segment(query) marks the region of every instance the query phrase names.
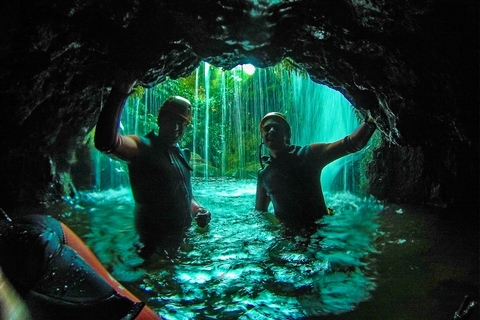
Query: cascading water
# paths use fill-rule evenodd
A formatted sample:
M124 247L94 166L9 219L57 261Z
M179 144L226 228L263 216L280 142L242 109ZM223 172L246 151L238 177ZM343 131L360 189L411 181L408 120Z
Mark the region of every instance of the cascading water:
M314 142L333 142L343 138L354 131L359 125L351 105L340 93L325 86L320 86L304 78L296 77L286 74L292 87L291 105L296 108L287 114L291 123L293 135L292 143L300 145L305 145ZM347 178L347 174L353 174L352 165L363 153L349 155L339 159L330 164L322 173L322 183L325 191L330 191L335 178L338 178L340 172L344 174L340 178L340 184L343 185L342 190L355 190L352 179Z
M193 128L193 141L192 148L193 154L197 154L197 144L198 126L198 122L194 120L192 124ZM200 67L199 69L198 67L195 72L196 76L195 77L195 98L194 100L195 106L199 106L199 76L198 76ZM193 113L193 119L198 119L198 108L194 108ZM196 178L196 171L195 168L192 175Z
M205 79L204 83L205 91L205 128L204 133L205 131L205 137L204 141L205 145L205 151L204 155L205 165L205 175L204 173L205 178L209 178L209 159L210 161L209 152L209 139L210 117L210 112L209 108L210 104L210 66L208 63L204 63Z
M221 157L221 175L225 177L226 171L226 142L225 137L226 131L225 133L226 121L227 104L226 89L226 85L225 72L221 72L222 78L222 109L221 140L221 147L222 145L221 152L222 156Z
M255 69L240 66L230 71L225 71L213 68L207 63L203 63L191 76L193 85L185 90L185 84L169 80L155 88L146 90L142 95L135 95L128 99L122 118L123 133L144 135L154 128L156 121L155 117L162 102L170 95L177 94L185 96L194 102L193 119L190 131L181 144L193 151L196 161L193 161L194 177L228 176L242 179L247 178L256 178L256 172L259 168L257 147L261 140L258 125L261 119L267 112L276 111L284 113L292 126L292 143L302 145L318 142L331 142L342 138L354 131L358 125L353 107L340 93L325 86L316 84L297 72L278 67ZM335 185L335 190L355 190L355 164L361 156L362 152L339 159L326 167L322 173L322 184L325 191L331 190L331 186ZM93 151L96 174L95 190L104 190L121 186L128 186L128 177L125 164L106 158L97 152Z
M240 73L242 68L236 68L233 70L234 74L234 89L233 110L231 122L234 126L236 134L237 153L238 163L238 170L237 177L244 178L245 164L244 138L244 134L245 130L243 130L242 122L247 119L243 115L242 110L246 110L244 101L244 97L241 84L242 79Z

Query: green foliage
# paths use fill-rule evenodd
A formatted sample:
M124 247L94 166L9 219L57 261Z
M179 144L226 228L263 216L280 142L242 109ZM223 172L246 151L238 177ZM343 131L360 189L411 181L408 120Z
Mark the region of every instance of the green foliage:
M286 58L283 60L274 67L279 70L283 69L288 72L293 73L304 78L308 78L309 76L308 72L304 69L298 64L290 58Z
M141 86L138 86L134 88L132 93L131 93L129 97L131 98L138 99L142 98L145 94L145 88Z

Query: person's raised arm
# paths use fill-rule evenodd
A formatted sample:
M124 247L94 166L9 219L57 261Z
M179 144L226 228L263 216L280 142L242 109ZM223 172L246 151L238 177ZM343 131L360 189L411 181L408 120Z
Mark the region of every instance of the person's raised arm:
M316 143L311 145L314 158L322 159L324 165L325 165L348 154L357 152L364 148L373 134L376 128L375 124L370 116L367 116L364 123L362 124L351 134L342 139L332 143Z
M370 139L374 132L376 128L375 124L370 116L367 116L364 123L360 126L350 135L344 139L349 140L349 144L347 152L351 153L359 151L364 148Z
M120 120L126 99L131 91L135 81L125 76L121 77L117 76L115 83L101 112L97 124L95 134L95 146L99 151L116 156L124 160L129 160L138 153L140 140L138 136L123 136L118 133L119 129Z

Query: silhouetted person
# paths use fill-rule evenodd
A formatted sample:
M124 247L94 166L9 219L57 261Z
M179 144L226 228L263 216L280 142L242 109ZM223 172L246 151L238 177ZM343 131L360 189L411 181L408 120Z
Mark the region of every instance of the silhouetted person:
M158 116L159 134L157 135L152 131L144 137L136 135L119 135L118 130L120 119L125 102L135 82L118 78L98 119L95 136L95 145L98 150L128 162L130 180L136 207L135 212L135 227L143 247L140 252L143 257L148 256L158 249L174 252L182 243L186 229L191 226L191 222L194 218L200 227L206 227L212 214L197 204L193 196L191 181L191 173L192 169L189 164L189 153L179 147L177 143L182 137L192 118L192 105L187 99L177 96L171 97L164 102L159 111Z
M332 143L315 143L303 147L290 144L291 134L291 127L282 113L272 112L264 116L260 123L262 142L268 150L269 156L264 167L263 162L258 174L255 210L266 212L271 201L272 202L276 218L290 226L307 225L312 225L329 212L325 202L321 186L320 177L322 169L331 162L346 155L361 150L367 143L375 130L376 126L370 117L353 133L345 138Z

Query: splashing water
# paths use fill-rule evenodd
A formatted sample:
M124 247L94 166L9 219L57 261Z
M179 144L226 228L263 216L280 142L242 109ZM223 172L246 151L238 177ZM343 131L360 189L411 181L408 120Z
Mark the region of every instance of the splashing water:
M133 223L134 202L129 188L96 192L83 193L81 199L75 208L79 211L65 220L87 243L115 278L128 284L138 296L165 319L202 319L209 318L238 319L297 319L308 316L342 313L354 309L357 304L368 299L375 286L375 271L372 265L372 254L376 252L374 245L378 227L376 217L382 206L372 198L360 198L349 193L325 194L327 203L335 212L333 216L326 216L320 221L323 227L309 238L301 234L289 236L270 214L266 216L253 210L256 182L252 180L235 180L221 179L207 182L203 179L193 180L196 199L213 213L213 219L207 231L192 227L188 232L188 240L174 259L161 258L144 263L136 254L133 245L137 241Z

